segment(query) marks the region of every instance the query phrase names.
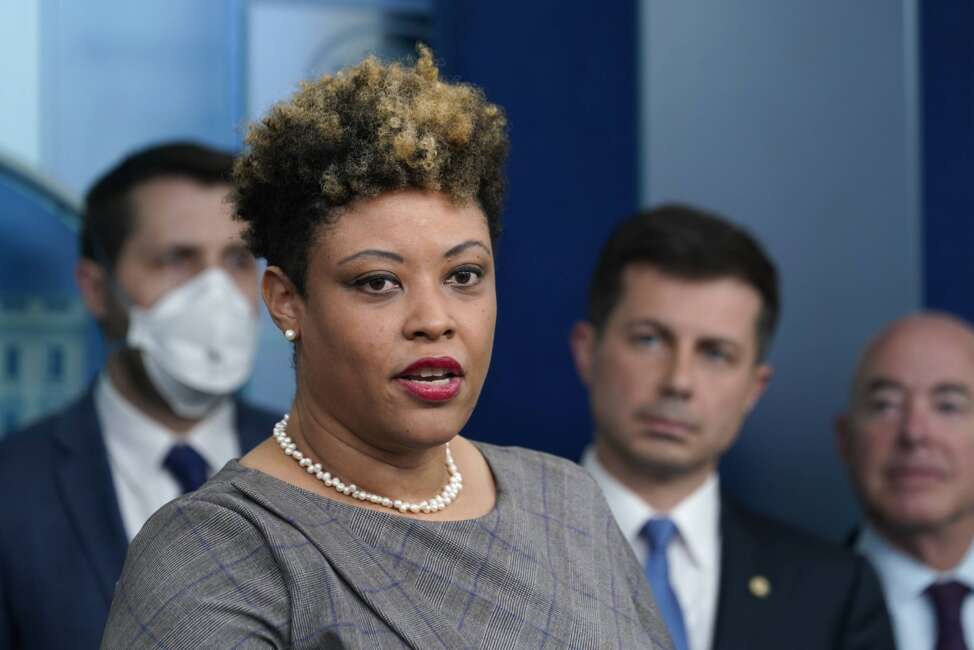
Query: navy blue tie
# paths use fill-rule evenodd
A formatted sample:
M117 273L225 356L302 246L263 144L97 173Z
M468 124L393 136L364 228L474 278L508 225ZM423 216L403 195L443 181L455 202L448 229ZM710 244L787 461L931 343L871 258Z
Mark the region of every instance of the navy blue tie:
M171 448L162 465L172 474L179 484L183 493L195 491L207 480L208 466L204 458L194 449L190 446L185 444L176 444Z
M669 518L653 518L645 524L642 531L649 544L649 557L646 563L645 572L661 615L669 631L675 650L688 650L688 639L681 607L670 582L667 549L677 531L675 524Z
M956 581L949 581L930 585L926 590L926 594L934 606L937 623L937 638L935 650L969 650L964 638L963 623L961 619L961 611L964 601L971 591L968 586Z

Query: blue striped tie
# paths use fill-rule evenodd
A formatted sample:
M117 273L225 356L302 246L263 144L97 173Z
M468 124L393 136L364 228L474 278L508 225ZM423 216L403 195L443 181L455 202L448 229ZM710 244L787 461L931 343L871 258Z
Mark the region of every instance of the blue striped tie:
M687 634L681 608L670 581L667 554L667 548L677 531L675 524L669 518L653 518L646 523L642 531L649 543L649 555L645 568L645 573L655 598L658 609L667 627L676 650L688 650Z

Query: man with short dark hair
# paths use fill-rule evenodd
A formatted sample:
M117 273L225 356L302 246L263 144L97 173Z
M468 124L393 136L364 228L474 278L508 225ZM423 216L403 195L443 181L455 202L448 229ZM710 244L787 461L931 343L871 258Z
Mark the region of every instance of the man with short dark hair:
M898 646L903 649L974 650L974 496L974 327L948 314L920 313L896 321L882 331L868 346L856 369L848 412L837 420L837 444L863 505L867 522L856 538L856 548L873 563L881 579Z
M717 464L736 439L743 421L764 391L773 373L765 358L779 316L777 272L760 245L746 232L720 218L686 206L666 205L628 220L615 231L601 254L590 288L589 320L575 325L571 344L579 376L588 388L595 429L594 446L586 452L583 463L603 489L618 522L644 568L677 650L891 648L889 625L876 579L865 561L780 522L745 509L720 492Z
M0 442L0 604L0 648L97 648L129 542L154 511L180 494L196 489L209 475L268 436L276 418L233 397L252 372L257 322L257 266L241 239L242 225L234 221L227 198L233 158L229 154L191 143L172 143L140 150L106 173L86 196L77 279L87 309L98 322L112 350L100 375L77 403Z

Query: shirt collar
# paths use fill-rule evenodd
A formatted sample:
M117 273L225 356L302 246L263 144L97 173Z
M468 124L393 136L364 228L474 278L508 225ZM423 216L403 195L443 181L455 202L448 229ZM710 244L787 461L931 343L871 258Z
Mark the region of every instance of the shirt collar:
M687 548L689 556L694 563L705 568L715 568L718 554L720 505L719 480L716 473L712 473L702 485L667 514L676 525L681 540ZM583 454L582 465L598 483L623 533L631 543L640 538L641 531L646 522L658 513L640 497L608 472L600 463L593 447L589 446Z
M161 466L173 445L179 443L189 444L204 458L213 472L219 470L227 459L239 456L239 444L234 435L226 436L227 431L234 431L235 405L232 399L228 398L220 402L209 414L185 433L173 432L142 412L119 392L105 372L98 379L95 398L99 415L104 422L103 430L115 448L123 450L126 455L150 462L155 467Z
M713 568L713 562L717 557L718 550L720 503L719 482L716 472L712 472L702 485L674 508L670 515L685 538L690 554L694 561L708 568Z
M974 590L974 539L972 543L964 557L960 563L951 573L959 580L963 582Z
M891 600L901 600L922 597L924 591L934 582L954 578L974 588L974 542L970 547L959 565L951 571L940 573L892 545L877 531L867 523L855 546L858 551L869 558L875 567Z

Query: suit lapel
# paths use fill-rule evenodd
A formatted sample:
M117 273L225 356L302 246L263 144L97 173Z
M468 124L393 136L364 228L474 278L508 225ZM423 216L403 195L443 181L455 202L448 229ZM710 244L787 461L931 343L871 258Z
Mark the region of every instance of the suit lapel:
M93 389L89 388L88 392L72 407L64 412L58 420L54 434L56 461L54 470L59 493L78 540L92 564L106 602L110 604L114 589L114 585L121 572L128 544L112 480L106 448L101 433L94 402Z
M759 640L765 636L765 631L761 629L762 621L773 623L769 619L774 608L775 591L776 575L768 571L761 561L760 544L745 526L732 502L722 498L721 509L721 563L717 615L714 632L714 650L733 650L741 648L758 648L769 647Z
M57 456L54 471L58 491L76 536L95 572L106 603L110 603L114 593L114 585L120 575L124 563L128 542L112 477L107 452L95 406L94 383L79 400L59 417L53 434L54 452ZM271 415L237 401L237 433L244 454L269 435L273 424Z

